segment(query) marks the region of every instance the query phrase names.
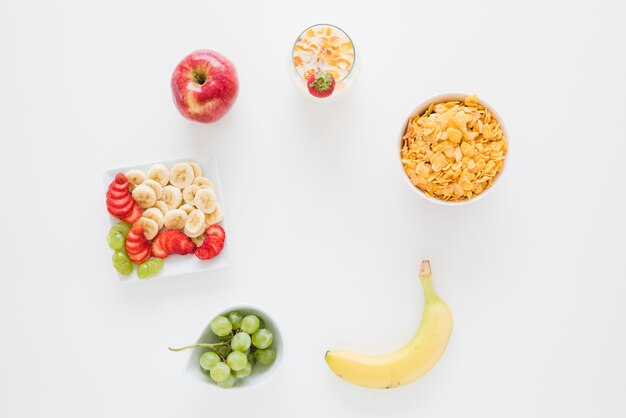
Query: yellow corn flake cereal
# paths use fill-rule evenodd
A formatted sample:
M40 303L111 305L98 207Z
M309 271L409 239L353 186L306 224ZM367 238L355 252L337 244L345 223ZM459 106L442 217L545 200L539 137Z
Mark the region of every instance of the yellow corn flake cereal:
M462 102L452 101L431 104L423 114L411 117L405 131L401 149L401 156L405 171L413 185L428 195L446 201L461 201L474 198L488 188L503 169L507 148L507 143L499 123L493 115L479 103L478 97L473 95L465 98Z

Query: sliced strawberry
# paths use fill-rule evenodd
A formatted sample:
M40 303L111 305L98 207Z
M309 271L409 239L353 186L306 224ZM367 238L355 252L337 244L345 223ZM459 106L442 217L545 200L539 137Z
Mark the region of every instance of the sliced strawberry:
M115 199L107 196L106 203L108 208L115 209L124 209L128 213L132 212L133 203L134 201L130 195L120 198Z
M206 260L212 258L213 256L210 251L206 248L201 246L201 247L196 248L195 252L194 253L196 257L202 260Z
M136 264L140 264L147 260L150 256L150 248L148 247L138 253L128 253L129 258Z
M133 213L132 212L134 205L134 201L129 203L129 205L125 207L117 208L107 205L107 209L109 213L113 216L121 219L126 217Z
M180 246L182 255L190 254L194 253L194 252L196 248L195 244L189 239L185 239L187 240L181 240Z
M131 211L130 215L120 218L123 221L127 223L132 224L134 223L142 217L143 211L139 205L135 202Z
M145 246L143 242L136 239L131 238L127 236L127 239L125 244L126 250L129 253L137 253L141 251L145 248Z
M195 250L195 246L191 240L187 236L182 233L175 235L171 242L171 245L174 253L182 255L186 255ZM179 232L181 231L176 231Z
M211 225L207 228L206 233L206 235L209 236L214 237L222 241L222 243L225 239L225 232L223 228L221 226L217 225Z
M126 189L122 191L117 190L112 188L113 187L109 187L107 191L107 198L118 199L126 197L130 197L130 192Z
M162 248L166 251L171 254L174 253L172 245L172 241L176 235L177 231L171 230L166 230L161 233L162 236L160 240L160 244Z
M152 241L151 248L151 252L153 256L164 259L165 258L166 258L170 255L161 245L161 240L163 236L164 235L160 234Z
M210 237L212 236L207 235L202 245L195 250L195 255L199 258L205 260L215 257L220 254L223 249L224 245L223 241L218 238Z

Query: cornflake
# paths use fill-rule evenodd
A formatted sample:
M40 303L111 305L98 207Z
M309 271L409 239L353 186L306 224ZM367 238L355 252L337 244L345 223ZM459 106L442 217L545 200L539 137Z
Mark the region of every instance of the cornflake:
M431 104L423 114L413 116L409 121L402 140L401 157L405 171L412 184L430 196L445 201L462 201L472 199L490 187L503 168L507 147L507 143L499 123L493 114L480 103L476 95L465 97L464 102L452 101Z

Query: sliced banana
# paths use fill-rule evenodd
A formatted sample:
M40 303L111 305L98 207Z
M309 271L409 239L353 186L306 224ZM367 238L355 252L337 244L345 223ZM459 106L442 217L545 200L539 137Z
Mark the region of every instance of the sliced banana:
M200 187L192 184L192 185L187 186L182 192L184 201L188 204L193 205L194 203L195 194L200 190Z
M208 214L213 212L218 204L216 196L213 190L207 188L205 189L201 189L195 194L194 201L195 206L203 212Z
M208 187L214 191L215 191L215 187L213 181L205 177L196 177L193 181L192 185L193 184L199 186L202 188L204 186Z
M155 164L148 170L147 174L147 178L157 181L160 185L164 187L169 183L170 172L166 166L162 164Z
M136 169L130 169L125 175L131 185L136 186L142 183L146 179L146 175L143 171Z
M167 205L164 201L160 200L157 200L154 205L154 207L159 209L162 213L164 216L168 211L169 209Z
M179 188L179 189L183 189L192 184L194 177L194 173L193 169L189 164L185 163L177 163L171 168L170 172L170 176L169 180L171 184Z
M211 213L209 214L205 214L205 222L207 226L208 226L220 223L223 219L223 210L221 206L217 205L215 210Z
M164 215L162 211L156 207L146 209L141 216L153 220L157 223L159 231L163 226L164 224Z
M165 202L169 210L178 208L181 204L183 199L181 190L175 186L169 185L163 188L163 194L161 200Z
M204 241L206 235L207 234L203 233L202 234L196 237L191 237L191 241L198 247L202 245Z
M133 189L132 194L133 199L138 203L141 208L149 208L153 206L157 200L155 191L149 186L144 184L140 184Z
M190 161L185 162L190 165L192 168L194 173L194 177L202 176L202 169L197 163Z
M200 235L205 232L205 214L199 209L194 209L187 217L183 232L189 237L196 237Z
M155 192L158 201L159 198L160 199L163 193L163 186L158 182L154 180L150 179L146 179L140 184L144 184L152 188Z
M194 205L193 207L191 204L183 204L178 208L183 210L188 214L195 209L196 209Z
M134 226L139 225L143 226L146 239L151 240L156 236L159 230L157 222L152 219L143 216L132 225Z
M171 229L177 230L181 229L185 227L188 216L184 210L178 209L174 209L167 212L164 217L164 224L166 228Z

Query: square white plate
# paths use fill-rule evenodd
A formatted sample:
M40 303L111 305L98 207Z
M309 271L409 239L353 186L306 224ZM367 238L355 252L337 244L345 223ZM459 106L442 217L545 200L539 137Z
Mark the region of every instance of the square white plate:
M207 260L201 260L192 255L171 255L166 258L162 270L155 276L149 279L139 279L136 274L136 266L131 274L127 276L117 273L111 264L111 272L118 275L119 279L124 282L136 282L176 276L221 268L230 265L230 253L227 227L226 222L227 213L224 206L223 196L216 157L212 155L206 156L190 156L168 160L158 161L111 169L104 172L104 194L118 172L124 173L131 169L139 169L145 172L154 164L161 163L170 168L177 162L194 161L198 163L203 171L203 176L207 177L214 182L217 199L224 212L224 219L220 224L226 232L226 240L223 250L217 257ZM104 211L108 221L111 226L120 221ZM106 237L103 237L103 241L106 245ZM107 247L111 255L112 250ZM103 198L103 207L105 202Z

